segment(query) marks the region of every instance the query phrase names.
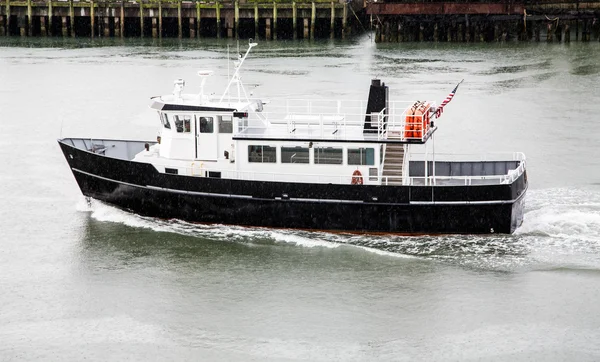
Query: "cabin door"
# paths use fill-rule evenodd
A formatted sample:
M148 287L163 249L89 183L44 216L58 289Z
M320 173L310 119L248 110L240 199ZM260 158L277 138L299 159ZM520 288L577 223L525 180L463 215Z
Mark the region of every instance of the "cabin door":
M215 127L216 121L216 117L210 116L196 116L195 122L196 130L196 159L203 160L217 160L218 152L218 139Z

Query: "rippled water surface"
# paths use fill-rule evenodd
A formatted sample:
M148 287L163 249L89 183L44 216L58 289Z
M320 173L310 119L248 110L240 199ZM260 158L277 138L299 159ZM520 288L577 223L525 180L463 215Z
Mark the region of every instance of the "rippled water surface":
M565 360L600 360L600 116L600 43L544 44L374 44L366 37L343 42L261 42L247 61L243 79L256 96L276 102L282 96L366 99L370 78L377 76L389 85L392 100L432 99L440 102L462 78L464 83L438 123L437 153L526 152L530 179L524 224L514 235L410 237L354 235L196 224L139 217L97 202L85 203L55 141L59 136L154 139L158 124L148 106L148 97L171 92L174 78L186 78L187 90L199 90L198 69L216 70L206 89L219 94L227 77L227 42L126 41L1 38L0 43L0 161L0 360L237 360L242 361Z

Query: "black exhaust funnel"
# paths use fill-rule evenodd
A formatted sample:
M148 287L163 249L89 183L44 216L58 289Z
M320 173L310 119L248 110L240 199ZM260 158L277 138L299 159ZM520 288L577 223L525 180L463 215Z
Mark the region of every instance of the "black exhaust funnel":
M377 117L371 117L372 113L376 114L385 109L384 114L388 115L388 87L378 79L373 79L371 83L365 118L363 133L377 133ZM384 124L384 129L387 125L387 117Z

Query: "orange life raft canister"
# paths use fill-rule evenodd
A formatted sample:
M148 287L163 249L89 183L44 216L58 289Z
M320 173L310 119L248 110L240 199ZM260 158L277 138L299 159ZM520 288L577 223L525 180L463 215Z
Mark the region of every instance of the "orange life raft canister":
M416 101L406 112L405 124L405 128L404 139L422 139L423 135L427 131L429 123L429 110L430 106L428 102Z

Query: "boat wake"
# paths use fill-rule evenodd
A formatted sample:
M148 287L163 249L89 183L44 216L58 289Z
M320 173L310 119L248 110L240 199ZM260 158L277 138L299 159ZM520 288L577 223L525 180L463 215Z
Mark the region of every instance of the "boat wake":
M172 233L216 241L243 243L249 247L271 245L290 245L311 248L317 247L331 249L342 247L350 247L381 255L397 257L412 257L449 262L471 267L506 271L524 268L530 269L532 265L543 268L552 267L569 267L600 268L600 192L592 190L545 189L530 191L527 196L524 224L512 235L460 235L426 236L363 235L279 229L271 229L213 224L194 224L176 220L163 220L135 215L93 200L90 205L83 201L77 206L78 211L90 212L93 219L100 221L118 223L136 228L144 228L158 232Z

